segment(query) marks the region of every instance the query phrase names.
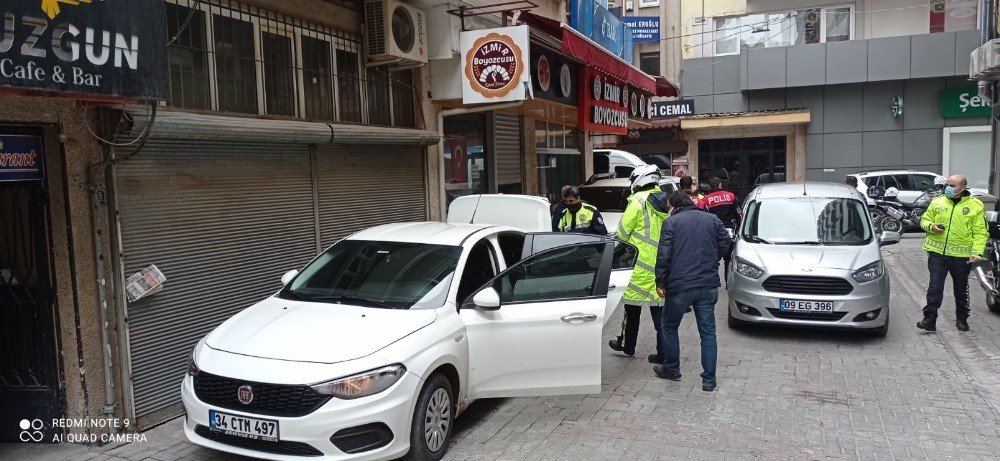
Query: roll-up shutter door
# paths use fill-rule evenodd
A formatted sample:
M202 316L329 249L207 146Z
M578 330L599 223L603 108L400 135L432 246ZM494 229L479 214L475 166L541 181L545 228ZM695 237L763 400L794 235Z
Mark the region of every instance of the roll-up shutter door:
M427 217L427 207L423 149L418 147L344 145L327 145L318 147L317 158L317 173L321 243L324 248L357 231L373 226L396 222L425 221Z
M496 185L521 184L521 144L520 121L518 116L496 112L494 112L493 136L494 138L496 170Z
M315 255L316 245L313 191L308 148L304 145L248 143L244 144L151 140L137 156L115 167L117 204L119 211L125 275L131 274L151 264L157 265L167 278L162 291L127 305L128 331L134 406L140 429L183 413L178 389L191 351L199 339L232 315L274 293L279 287L282 272L301 266Z

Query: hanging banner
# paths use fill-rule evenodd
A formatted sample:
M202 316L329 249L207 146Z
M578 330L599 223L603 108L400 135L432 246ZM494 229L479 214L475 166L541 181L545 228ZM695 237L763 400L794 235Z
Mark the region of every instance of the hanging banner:
M105 0L101 1L63 0L5 1L0 11L0 87L62 93L78 99L91 99L91 95L101 96L96 99L166 99L167 93L166 20L163 0Z
M524 100L526 96L526 85L530 84L529 57L528 25L461 32L461 41L463 61L462 91L464 104L477 104Z
M614 55L628 62L632 62L633 46L633 35L631 29L624 24L616 15L610 12L606 6L595 0L571 0L570 7L570 26Z
M9 181L36 181L44 179L44 166L43 143L41 137L32 135L0 135L0 182Z

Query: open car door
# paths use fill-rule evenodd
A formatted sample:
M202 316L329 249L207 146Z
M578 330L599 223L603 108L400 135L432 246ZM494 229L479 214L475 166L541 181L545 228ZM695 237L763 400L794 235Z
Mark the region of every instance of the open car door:
M613 241L603 240L556 247L539 252L521 260L481 288L459 311L466 326L469 348L469 398L481 398L592 393L600 393L601 375L601 341L609 281L613 264L615 245Z
M539 252L560 246L580 243L610 241L615 242L615 246L607 297L604 322L608 321L621 302L625 290L630 280L635 263L638 257L638 250L632 245L612 237L589 234L561 232L536 232L525 234L521 260Z

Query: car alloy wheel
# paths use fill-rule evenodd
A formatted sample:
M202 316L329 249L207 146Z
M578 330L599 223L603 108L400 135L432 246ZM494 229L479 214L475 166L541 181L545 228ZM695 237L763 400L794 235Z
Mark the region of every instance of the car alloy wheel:
M438 388L432 395L425 414L425 439L428 449L433 452L439 451L444 445L451 426L451 399L447 392L444 388Z

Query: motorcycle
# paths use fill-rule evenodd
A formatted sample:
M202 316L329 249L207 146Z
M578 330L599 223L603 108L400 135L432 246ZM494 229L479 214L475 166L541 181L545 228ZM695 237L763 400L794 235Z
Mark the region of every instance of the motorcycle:
M983 260L973 264L974 273L978 281L986 293L987 306L991 312L1000 313L1000 217L1000 213L993 211L988 211L986 217L989 236Z
M943 193L937 188L929 189L921 194L911 206L900 202L895 195L895 188L884 190L880 187L869 188L869 195L875 202L875 208L872 212L872 219L877 229L894 232L903 233L906 228L919 227L920 220L933 198Z

